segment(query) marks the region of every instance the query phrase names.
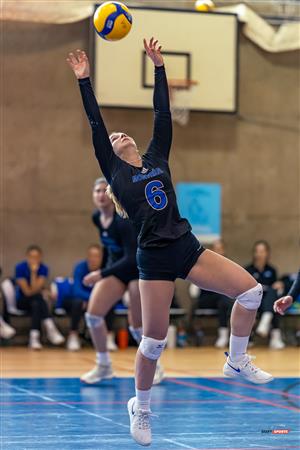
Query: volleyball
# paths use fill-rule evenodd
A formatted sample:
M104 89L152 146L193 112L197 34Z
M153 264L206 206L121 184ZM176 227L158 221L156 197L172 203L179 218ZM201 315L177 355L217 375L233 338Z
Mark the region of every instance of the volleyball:
M213 2L214 1L208 0L197 0L195 3L195 8L197 11L204 12L211 11L215 6Z
M99 36L106 40L111 41L116 41L121 39L125 37L129 32L132 26L132 16L127 6L119 2L105 2L98 7L94 14L93 20L95 29Z

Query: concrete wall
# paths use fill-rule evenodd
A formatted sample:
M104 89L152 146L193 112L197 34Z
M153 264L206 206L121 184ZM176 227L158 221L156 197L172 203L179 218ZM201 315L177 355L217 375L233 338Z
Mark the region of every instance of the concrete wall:
M10 274L16 261L23 257L24 248L31 243L39 243L45 249L45 259L52 268L52 274L69 274L74 262L83 256L87 245L98 238L90 220L92 181L100 174L91 147L90 132L82 107L76 81L64 61L68 50L79 48L88 48L89 28L88 20L77 24L54 26L8 23L4 23L4 63L2 67L1 104L4 109L2 116L1 171L1 264L6 274ZM300 262L299 244L300 218L299 193L299 167L300 163L298 126L299 120L299 54L295 52L275 55L267 54L242 37L240 48L240 116L192 114L189 127L183 128L175 126L171 163L174 181L221 182L223 190L223 229L229 256L242 264L248 262L251 245L255 239L262 238L269 240L273 249L273 261L282 272L296 270ZM134 136L141 149L145 147L151 134L152 112L108 110L102 111L109 130L121 129Z

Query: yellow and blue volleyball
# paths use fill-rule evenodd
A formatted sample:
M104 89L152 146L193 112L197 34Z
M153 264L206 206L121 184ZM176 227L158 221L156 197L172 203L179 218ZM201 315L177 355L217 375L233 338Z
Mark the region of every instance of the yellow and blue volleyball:
M121 39L125 37L129 32L132 26L132 16L127 6L119 2L105 2L98 7L94 14L93 20L95 29L99 36L106 40L111 41L116 41Z
M215 6L212 0L197 0L195 3L195 9L198 11L203 12L207 12L213 10Z

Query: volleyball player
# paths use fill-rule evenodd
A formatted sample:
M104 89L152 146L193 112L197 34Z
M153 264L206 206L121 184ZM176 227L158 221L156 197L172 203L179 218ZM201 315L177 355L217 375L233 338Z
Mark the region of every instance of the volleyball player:
M236 299L231 316L231 324L230 351L224 366L224 375L231 377L241 377L256 383L266 383L272 380L272 376L253 365L250 356L246 354L249 337L262 296L262 288L249 273L239 266L226 258L204 248L191 232L191 227L187 220L180 217L168 162L172 139L172 124L169 103L168 86L161 49L157 41L152 38L149 42L144 41L145 50L155 67L154 106L154 126L153 135L145 154L140 156L135 140L123 132L115 132L109 136L106 130L89 78L90 74L88 58L84 52L79 50L69 54L68 61L78 80L84 106L91 126L95 153L101 169L110 185L119 210L133 221L138 231L138 242L137 259L139 271L142 312L143 336L136 356L136 396L130 399L128 403L131 435L140 445L151 445L150 409L151 388L157 360L165 347L169 318L169 310L174 292L174 284L176 277L186 279L198 286Z
M136 233L129 220L121 218L116 212L113 202L107 195L106 190L108 185L105 178L100 178L95 181L93 191L93 199L96 209L92 217L95 225L99 231L99 236L104 248L105 265L103 269L92 272L84 278L84 283L88 285L95 285L92 291L85 316L96 351L96 366L81 377L81 381L90 384L98 383L102 380L111 378L113 374L111 362L107 347L107 328L103 319L115 304L124 294L128 290L130 302L129 316L130 332L139 345L142 338L142 326L140 297L138 285L138 272L136 262ZM158 384L163 378L163 368L159 365L155 375L154 384Z

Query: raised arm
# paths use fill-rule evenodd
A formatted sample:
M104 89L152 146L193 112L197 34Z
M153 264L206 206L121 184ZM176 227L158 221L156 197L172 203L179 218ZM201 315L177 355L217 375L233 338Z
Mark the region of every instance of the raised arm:
M154 113L154 125L153 136L148 148L147 153L151 153L166 160L168 159L172 141L172 124L169 97L169 91L163 58L161 54L161 46L158 45L158 41L152 38L148 44L144 38L144 47L147 54L154 64L155 66L155 79L153 99Z
M77 49L76 54L69 53L67 61L78 80L83 103L88 119L92 129L92 136L95 154L101 169L108 182L110 183L113 174L116 169L118 162L118 157L114 154L107 131L100 113L99 107L93 91L89 76L90 76L90 71L88 58L84 51L78 50Z
M290 295L293 299L294 300L299 296L300 292L300 269L297 276L297 277L290 289L288 295L289 297Z
M297 277L290 289L287 295L288 296L282 297L275 302L273 307L274 311L282 315L284 315L285 312L291 305L299 295L300 293L300 269L297 276Z

